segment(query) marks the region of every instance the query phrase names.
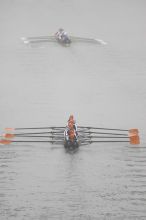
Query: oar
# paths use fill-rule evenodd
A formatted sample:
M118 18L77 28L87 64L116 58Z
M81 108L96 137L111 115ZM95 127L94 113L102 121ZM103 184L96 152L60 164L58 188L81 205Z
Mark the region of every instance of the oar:
M22 41L26 44L30 44L28 43L32 44L39 43L43 43L48 42L46 43L51 42L56 42L58 41L54 38L55 39L38 39L32 40L26 39L28 40Z
M24 41L27 40L31 40L44 39L53 39L56 37L52 35L53 36L38 36L34 37L36 36L32 37L34 36L30 37L23 37L20 39Z
M86 42L95 43L101 44L102 45L106 45L107 43L100 39L92 38L85 38L81 37L69 36L72 41Z
M86 143L88 142L89 144L96 143L115 143L113 142L118 143L131 143L128 141L115 141L114 140L112 141L113 140L109 141L100 140L102 141L98 140L100 141L88 141Z
M137 128L127 129L112 128L104 128L92 127L78 126L78 128L86 129L90 131L90 129L93 130L91 129L95 130L93 129L97 130L96 129L100 130L104 130L119 131L123 131L127 132L128 130L129 134L129 135L138 134L139 132ZM123 135L125 134L120 134Z
M92 129L107 130L111 130L124 131L130 131L126 129L119 129L109 128L95 127L90 127L86 126L88 127L84 126L78 126L78 128L89 129L89 130Z
M4 135L9 136L13 135L11 136L17 136L30 135L35 135L42 134L46 134L59 135L60 134L61 135L64 133L62 132L58 132L60 131L56 132L37 132L23 133L7 133L2 135L6 136Z
M56 143L63 143L63 141L53 140L46 140L48 141L42 140L43 141L39 140L38 141L36 140L32 141L34 140L20 140L16 141L14 140L10 140L2 139L1 141L0 139L0 144L7 145L7 144L16 143L53 143L51 144Z
M27 130L40 129L55 129L56 130L65 129L65 127L60 127L62 126L59 127L55 126L57 127L54 126L50 127L52 126L48 127L31 127L17 128L6 128L4 129L8 131L21 130Z
M104 138L102 139L107 138L113 138L111 139L117 138L121 138L119 139L126 138L130 138L127 136L128 137L122 136L81 136L83 139L83 137L87 138L91 138L89 139L94 138Z
M92 127L78 126L78 128L86 129L90 130L91 129L95 130L93 129L97 130L95 129L101 130L105 130L118 131L126 131L124 132L128 131L130 135L131 134L138 134L139 132L137 128L127 129L112 128L104 128Z
M32 43L36 43L51 42L57 42L57 40L54 36L50 37L52 36L48 37L44 37L46 36L42 37L25 37L27 38L23 37L20 39L24 42L23 43L27 44Z
M84 130L80 131L79 129L78 133L91 134L105 134L116 135L127 136L127 134L116 133L102 132L98 132L94 131L96 132L92 131L82 131Z
M110 142L108 143L113 142L128 142L133 145L137 145L140 144L140 139L138 135L136 134L134 135L129 136L129 141L125 141L124 139L124 141L120 140L89 140L89 138L85 139L83 139L83 143L84 141L87 142L91 143L102 142L106 142L106 143ZM120 139L123 138L127 138L125 137L119 137Z
M13 134L8 133L1 135L6 138L22 137L52 137L52 138L57 136L58 137L62 137L63 137L63 133L62 136L60 133L60 136L59 135L59 134L46 135L42 136L44 135L39 135L27 134L29 135L21 134Z
M59 134L45 135L33 135L29 133L28 134L30 135L19 134L15 134L5 133L7 134L3 134L2 137L10 139L11 138L23 138L21 137L26 138L44 138L59 139L64 139L64 135L63 134Z
M15 137L20 138L24 137L29 138L53 138L51 139L58 138L58 139L61 138L65 138L62 136L58 137L60 136L44 136L40 135L36 136L22 135L19 135Z

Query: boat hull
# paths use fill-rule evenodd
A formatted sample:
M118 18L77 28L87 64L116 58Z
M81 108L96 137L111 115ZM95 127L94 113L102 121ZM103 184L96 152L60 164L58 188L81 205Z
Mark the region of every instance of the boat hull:
M65 139L64 144L65 149L72 150L77 149L79 146L79 144L77 140L72 141L68 140L66 140Z
M67 37L63 37L62 39L58 39L57 37L57 41L64 46L70 46L71 42L71 40Z

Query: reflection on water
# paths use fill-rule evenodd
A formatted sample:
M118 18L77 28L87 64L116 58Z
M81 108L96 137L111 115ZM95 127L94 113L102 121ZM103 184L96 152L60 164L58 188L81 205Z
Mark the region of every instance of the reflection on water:
M2 220L9 219L67 219L82 219L146 219L146 212L144 206L146 203L146 180L145 169L146 163L145 159L146 155L146 148L133 148L128 146L108 145L101 145L81 146L77 152L67 153L62 146L56 147L41 145L31 145L27 146L13 145L0 148L0 214Z

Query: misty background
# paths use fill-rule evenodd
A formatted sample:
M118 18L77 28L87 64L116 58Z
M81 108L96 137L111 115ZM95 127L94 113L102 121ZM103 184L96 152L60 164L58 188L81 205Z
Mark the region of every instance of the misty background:
M142 220L146 218L145 204L146 178L145 172L146 140L145 136L146 130L145 120L146 116L146 78L145 74L146 68L146 31L145 27L146 15L146 2L142 0L109 0L76 0L72 1L62 0L0 0L0 117L1 135L6 127L65 126L70 114L74 114L78 125L128 129L133 128L139 128L141 143L139 147L132 147L127 144L93 144L89 146L82 146L76 154L66 154L63 146L54 146L50 144L36 145L25 144L21 145L15 144L0 147L0 208L1 220L12 219L122 219L138 219ZM63 28L71 35L79 37L99 38L107 42L106 46L88 43L75 42L69 47L64 47L57 43L51 42L42 44L28 45L23 44L21 37L53 35L59 28Z

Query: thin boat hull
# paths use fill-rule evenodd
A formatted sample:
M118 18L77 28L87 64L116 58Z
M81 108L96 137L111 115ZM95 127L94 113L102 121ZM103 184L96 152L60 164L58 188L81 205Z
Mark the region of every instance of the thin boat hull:
M56 38L57 41L64 46L70 46L71 42L71 41L68 37L64 37L61 39Z
M65 149L72 150L77 149L79 146L79 144L77 140L72 141L68 140L66 140L65 139L64 144Z

